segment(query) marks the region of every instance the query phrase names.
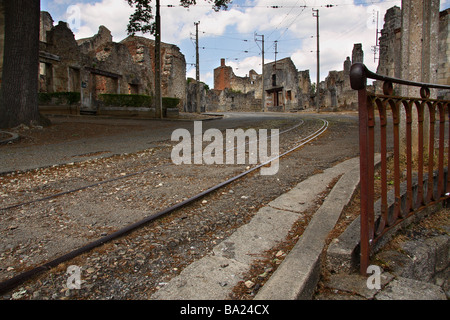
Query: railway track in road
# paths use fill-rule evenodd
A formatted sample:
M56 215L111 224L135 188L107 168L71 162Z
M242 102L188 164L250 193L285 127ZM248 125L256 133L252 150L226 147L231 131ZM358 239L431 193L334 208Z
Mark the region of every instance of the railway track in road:
M72 259L90 251L95 248L111 242L145 226L154 221L187 206L199 201L225 187L251 174L274 161L286 156L321 136L328 128L328 121L320 119L315 121L314 125L310 126L309 131L302 137L296 140L283 143L279 155L255 166L246 168L243 172L241 166L235 170L231 170L226 178L207 187L203 186L203 190L184 198L174 199L175 203L169 204L163 209L156 210L156 212L146 216L136 222L127 223L125 227L117 228L86 244L76 245L77 249L72 249L56 258L49 259L44 263L32 268L24 268L23 272L18 272L13 276L0 281L0 293L6 292L16 287L35 276ZM0 208L0 215L19 210L25 211L34 209L41 204L46 203L70 196L72 201L76 196L80 196L82 202L82 193L94 189L103 189L108 184L114 184L119 194L121 189L130 188L130 184L139 189L138 183L143 175L158 172L163 175L175 166L170 162L152 166L134 172L122 173L113 178L103 180L36 198L32 200L10 204ZM290 138L306 123L302 120L293 126L281 131L280 136L287 134ZM11 226L5 230L12 232L15 228ZM191 178L195 181L195 174Z
M0 207L0 212L3 211L20 207L43 201L45 201L65 195L88 189L93 188L109 183L117 181L123 180L152 171L163 168L167 166L173 164L166 164L164 165L154 166L135 172L124 174L110 179L106 179L98 182L86 185L65 191L60 192L32 200L28 201L25 201L3 207ZM281 135L297 128L301 126L304 122L302 119L299 123L285 130L281 131L278 135ZM273 161L272 159L266 163ZM270 139L271 135L267 138ZM245 144L248 145L249 141ZM230 150L225 150L226 152ZM262 166L261 164L258 168ZM236 149L237 147L232 148Z

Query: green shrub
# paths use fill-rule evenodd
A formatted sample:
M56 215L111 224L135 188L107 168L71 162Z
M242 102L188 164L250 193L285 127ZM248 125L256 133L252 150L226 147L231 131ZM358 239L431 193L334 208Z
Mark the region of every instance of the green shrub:
M51 95L48 93L38 93L38 103L41 104L46 104L50 103L51 99Z
M131 94L99 94L99 100L103 102L106 106L129 107L143 107L150 108L152 105L152 97L147 95Z
M81 99L81 95L80 92L55 92L53 93L38 93L38 100L39 104L47 104L52 103L59 105L63 105L67 104L71 105L74 104L79 103Z
M169 97L163 97L162 100L162 105L163 109L170 108L176 108L180 102L180 100L179 98Z

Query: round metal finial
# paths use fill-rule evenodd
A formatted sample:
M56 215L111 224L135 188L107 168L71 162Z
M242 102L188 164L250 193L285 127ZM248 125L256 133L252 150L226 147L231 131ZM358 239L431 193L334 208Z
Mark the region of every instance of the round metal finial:
M361 63L356 63L351 66L350 73L350 81L352 89L357 90L365 89L367 81L367 77L365 73L365 66Z
M430 90L429 88L424 86L425 87L421 87L420 92L421 97L425 99L428 99L430 96Z
M383 84L383 94L385 95L389 95L389 96L393 94L393 85L391 81L385 81Z

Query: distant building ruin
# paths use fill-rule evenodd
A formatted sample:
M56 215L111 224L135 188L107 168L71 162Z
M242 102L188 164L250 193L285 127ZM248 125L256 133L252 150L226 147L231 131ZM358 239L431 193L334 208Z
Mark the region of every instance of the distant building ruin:
M319 87L319 106L321 109L333 111L340 110L357 110L358 97L356 91L351 88L350 83L350 69L352 64L357 62L364 63L364 53L362 49L362 44L358 43L354 45L352 52L352 61L348 56L343 64L343 71L329 71L328 75L324 81L320 82Z
M40 58L39 91L48 93L59 92L79 92L81 96L81 110L96 110L99 95L107 93L118 94L136 94L153 95L154 91L155 53L155 45L153 40L141 37L130 36L118 43L113 42L111 33L105 26L100 26L97 34L89 38L76 40L73 33L65 22L60 22L53 27L53 20L49 13L41 11L40 50ZM166 97L180 98L179 108L181 112L186 101L186 65L185 58L178 47L170 44L162 43L161 49L162 72L161 77L162 95Z
M310 98L311 84L309 76L309 71L298 71L290 58L285 58L274 62L268 63L264 65L264 78L254 70L250 70L249 74L243 78L235 75L231 67L225 65L225 59L221 59L221 64L218 68L214 69L214 88L209 95L211 104L208 108L224 111L238 110L247 111L263 111L262 100L263 89L262 84L264 81L264 109L268 111L293 111L308 108L310 104Z
M218 68L214 69L214 89L219 90L230 89L244 93L254 92L256 99L261 99L261 75L257 74L253 69L249 71L249 75L244 77L240 77L235 75L233 71L232 67L225 65L225 59L221 59L221 64Z
M439 13L439 0L425 1L415 0L402 4L403 8L395 6L387 10L384 19L384 25L379 39L380 51L379 63L377 73L384 75L413 81L434 83L450 85L450 71L449 56L450 52L449 23L450 8ZM418 7L422 13L423 17L415 18ZM443 93L438 90L436 94L441 97ZM404 92L403 95L413 95L413 93ZM396 91L400 89L393 86Z
M302 101L300 96L298 72L291 58L285 58L264 65L264 79L265 101L265 109L269 111L286 111L299 110L301 107L300 101Z

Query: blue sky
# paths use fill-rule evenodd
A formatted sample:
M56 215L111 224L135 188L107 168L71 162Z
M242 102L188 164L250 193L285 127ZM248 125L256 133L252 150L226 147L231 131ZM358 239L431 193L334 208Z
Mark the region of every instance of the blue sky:
M186 58L187 66L187 76L195 78L195 22L200 22L199 29L200 79L213 88L213 70L220 65L220 58L226 58L226 64L232 66L235 73L240 76L244 76L252 69L261 73L261 42L255 42L255 34L265 36L265 63L290 56L299 70L310 70L311 81L316 82L316 20L313 16L313 9L319 9L321 77L322 82L331 70L342 70L344 61L351 53L354 43L362 43L365 56L365 62L369 69L376 71L377 62L372 51L376 37L376 17L378 12L380 30L383 25L384 15L387 9L393 6L401 6L401 0L339 0L335 1L321 0L234 0L226 11L214 12L210 4L203 0L198 0L196 5L188 9L180 7L178 0L161 0L162 41L177 45ZM114 41L119 42L127 36L126 29L129 17L133 10L126 0L41 0L41 10L50 12L56 24L60 20L68 22L77 39L92 36L97 33L99 26L103 25L111 30ZM441 10L450 7L450 0L441 0ZM147 33L146 37L154 38ZM327 7L330 3L334 7Z

